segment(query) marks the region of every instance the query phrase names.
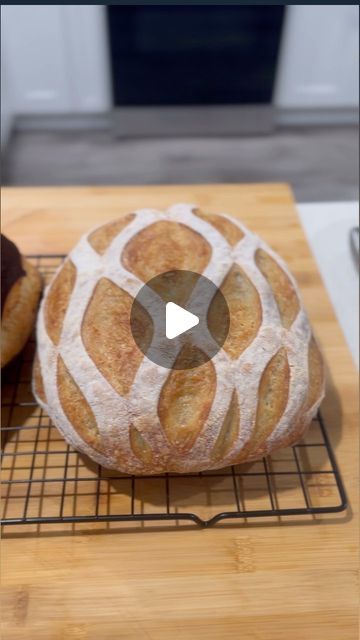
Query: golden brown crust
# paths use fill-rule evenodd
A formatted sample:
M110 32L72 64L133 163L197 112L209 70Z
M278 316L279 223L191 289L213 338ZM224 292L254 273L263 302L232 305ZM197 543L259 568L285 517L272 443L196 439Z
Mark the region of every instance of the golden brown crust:
M38 354L36 351L33 364L33 378L34 390L38 398L46 405L46 398L41 370Z
M44 318L46 329L51 339L55 345L59 343L65 315L71 294L75 285L76 275L76 268L68 258L52 283L46 299L44 311Z
M248 347L256 336L262 321L262 309L259 295L256 289L244 272L238 265L234 265L227 275L220 288L221 291L224 296L228 306L230 314L230 323L228 335L223 346L224 349L232 359L238 358L241 353ZM208 323L211 333L216 335L216 325L219 325L215 316L213 319L213 311L220 307L216 303L216 296L214 302L209 309Z
M215 461L224 459L230 450L238 435L240 427L240 421L239 406L236 392L234 390L231 400L229 408L219 434L212 452L212 459Z
M2 340L1 341L1 367L5 366L11 360L21 351L30 336L35 320L39 300L42 288L42 280L38 271L29 261L22 257L22 265L26 275L18 279L10 290L6 298L3 310L1 321Z
M313 406L318 400L322 393L324 384L324 365L321 353L313 336L312 335L308 349L308 392L298 418L294 423L290 432L277 442L275 450L286 447L291 446L302 438L309 425L309 420L306 413L311 410Z
M289 278L273 258L262 249L258 249L255 256L256 263L262 273L267 280L271 288L278 307L282 323L285 328L290 328L300 309L300 305L298 297L294 288Z
M132 425L130 427L130 444L133 451L136 456L140 460L146 465L152 465L154 458L153 453L151 448L144 439L141 435L139 431Z
M86 443L91 445L98 451L102 450L100 437L95 417L88 403L67 369L60 355L57 364L57 381L59 397L62 408L67 418Z
M172 370L162 388L158 404L158 412L159 418L168 440L177 450L184 452L190 449L194 443L208 416L212 405L216 387L216 374L212 362L208 361L193 369L176 369ZM199 356L199 363L205 359L199 350L194 354L195 347L184 347L179 356L179 360L193 359Z
M118 287L108 279L102 278L98 283L84 315L81 333L84 345L89 355L103 375L120 395L126 395L131 387L135 376L143 357L132 336L130 318L133 299L128 293ZM151 339L150 326L150 319L146 311L138 305L139 334L143 336L145 350Z
M198 209L194 213L199 217L207 222L216 228L219 232L227 241L231 246L235 246L244 236L244 234L239 227L226 218L222 216L215 214L210 213L206 213Z
M95 251L101 255L105 252L117 234L131 222L135 216L135 214L131 213L115 221L113 221L93 231L88 237L88 241Z
M324 383L324 367L322 357L319 349L313 336L312 335L309 345L308 357L309 377L309 382L308 393L305 406L305 411L310 409L316 401L320 394Z
M123 265L145 283L158 274L173 270L187 270L202 273L211 258L211 248L207 241L198 233L185 225L169 221L159 221L139 232L133 239L128 242L123 251L122 256Z
M254 430L252 436L247 444L243 449L239 458L236 462L240 462L251 456L261 456L261 445L265 442L268 435L271 434L284 412L288 401L290 377L290 370L287 355L285 348L281 348L272 358L265 368L261 378L259 387L257 411Z

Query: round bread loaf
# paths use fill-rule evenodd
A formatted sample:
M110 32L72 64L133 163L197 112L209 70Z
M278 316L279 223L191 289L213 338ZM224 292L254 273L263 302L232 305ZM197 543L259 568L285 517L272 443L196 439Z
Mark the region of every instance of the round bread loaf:
M1 233L1 331L2 335L1 344L1 367L5 366L21 351L28 339L34 326L37 308L42 287L41 276L35 267L21 255L15 244Z
M229 216L202 212L192 205L178 204L163 212L147 209L137 211L96 229L83 236L56 274L43 299L37 325L38 355L34 369L34 393L57 427L70 444L102 465L132 474L147 474L209 470L256 459L299 440L315 414L323 396L324 380L322 359L315 341L294 280L283 261L257 236ZM171 370L154 364L140 352L131 334L130 317L132 303L142 285L158 274L175 269L189 270L206 276L223 292L230 311L230 329L222 349L210 360L195 369Z

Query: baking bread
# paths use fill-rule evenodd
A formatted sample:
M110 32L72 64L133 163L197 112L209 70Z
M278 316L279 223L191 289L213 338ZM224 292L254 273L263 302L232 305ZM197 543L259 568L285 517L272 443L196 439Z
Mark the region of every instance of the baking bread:
M42 286L41 276L35 267L20 254L15 244L1 233L1 331L2 335L1 342L1 366L3 367L7 364L22 350L30 335L34 325L38 303Z
M230 216L202 212L190 205L178 204L163 212L147 209L131 213L90 232L82 238L56 274L43 299L37 323L38 356L35 363L33 380L35 396L69 443L102 465L128 473L147 474L209 470L256 459L300 439L316 412L324 393L323 363L302 304L297 286L283 261L259 238ZM194 369L170 370L156 365L142 354L133 340L130 327L131 305L141 286L159 273L183 268L204 275L223 291L230 311L230 329L224 345L214 358Z

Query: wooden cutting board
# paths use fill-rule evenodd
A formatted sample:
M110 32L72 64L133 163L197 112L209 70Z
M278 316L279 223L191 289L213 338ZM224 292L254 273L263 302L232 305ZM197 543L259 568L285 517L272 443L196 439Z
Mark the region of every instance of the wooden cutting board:
M130 533L120 527L105 530L88 524L73 528L41 527L37 534L27 532L21 527L5 529L3 536L3 639L76 640L232 640L240 638L244 640L353 640L357 639L358 497L358 454L357 375L299 222L289 187L281 184L215 185L61 188L7 188L2 191L3 232L16 242L23 253L66 253L87 228L137 208L148 207L163 208L175 202L192 202L209 211L224 212L240 217L249 228L258 233L287 261L299 283L305 303L328 365L328 391L323 410L350 501L348 513L303 518L297 522L269 521L202 530L181 527L168 531L148 525Z

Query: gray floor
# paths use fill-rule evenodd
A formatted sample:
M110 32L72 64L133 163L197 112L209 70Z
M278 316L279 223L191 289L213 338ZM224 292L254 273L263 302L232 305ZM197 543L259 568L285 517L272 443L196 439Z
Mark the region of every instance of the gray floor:
M281 129L268 136L223 138L165 138L129 139L116 137L109 131L99 131L18 132L12 136L3 165L3 183L10 185L80 185L186 183L199 183L281 181L289 182L292 186L297 200L302 202L351 200L358 199L358 132L356 126L315 128L311 127Z

